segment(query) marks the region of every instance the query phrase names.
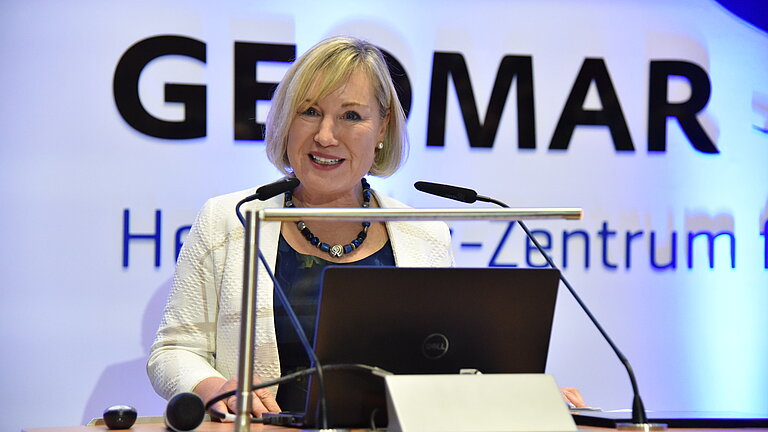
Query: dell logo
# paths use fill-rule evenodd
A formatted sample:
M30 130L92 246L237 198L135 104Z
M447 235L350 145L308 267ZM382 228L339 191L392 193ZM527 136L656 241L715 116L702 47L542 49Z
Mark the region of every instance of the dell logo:
M434 360L441 358L448 352L449 346L449 342L446 336L438 333L433 333L426 337L422 343L422 353L427 359Z

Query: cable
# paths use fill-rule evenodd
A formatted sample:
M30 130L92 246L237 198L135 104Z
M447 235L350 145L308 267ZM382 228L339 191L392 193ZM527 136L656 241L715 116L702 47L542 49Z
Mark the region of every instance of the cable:
M289 318L301 342L311 361L315 365L319 394L319 410L318 415L320 416L321 424L323 429L328 429L326 395L323 373L323 369L302 328L302 327L282 288L270 268L260 249L257 248L259 258L263 264L268 274L276 288L274 292L278 294L279 299Z
M363 364L348 364L334 364L323 366L320 369L332 371L337 370L363 370L368 371L373 375L383 377L387 375L392 375L392 373L380 368ZM274 380L258 384L254 384L250 389L253 391L291 381L304 376L316 373L318 369L317 367L311 367L281 377ZM208 401L205 405L205 410L209 412L214 416L220 419L224 419L227 415L211 408L216 403L237 394L237 390L232 390L218 395ZM259 423L264 421L261 419L252 419L252 422Z

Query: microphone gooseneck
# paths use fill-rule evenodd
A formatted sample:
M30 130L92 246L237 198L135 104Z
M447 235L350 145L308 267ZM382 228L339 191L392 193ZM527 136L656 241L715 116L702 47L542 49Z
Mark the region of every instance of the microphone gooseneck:
M315 367L314 372L318 380L320 425L324 429L328 429L326 402L323 369L302 328L300 322L288 300L286 294L277 280L262 252L258 249L258 256L273 283L275 292L289 319L291 325L295 330L304 349ZM301 183L294 177L287 177L275 182L259 187L254 194L247 196L236 205L235 210L238 217L243 226L247 226L246 221L239 208L244 204L257 199L264 201L293 189Z
M550 267L560 272L560 279L584 312L606 341L625 368L629 377L633 391L632 422L636 425L648 425L647 415L639 391L636 379L630 363L583 301L559 268L533 235L523 221L518 220L517 222L547 262ZM416 189L427 193L468 203L479 201L492 203L504 208L510 208L504 203L492 198L479 195L474 190L461 187L425 182L418 182L414 184Z

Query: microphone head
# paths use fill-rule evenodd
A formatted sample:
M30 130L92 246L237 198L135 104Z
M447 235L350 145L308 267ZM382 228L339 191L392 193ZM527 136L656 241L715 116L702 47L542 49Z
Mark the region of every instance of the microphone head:
M474 203L477 199L477 192L471 189L450 185L427 182L419 181L414 184L414 187L418 190L426 193L443 197L467 203Z
M178 432L183 432L195 430L202 422L205 414L205 406L202 400L197 394L189 392L184 392L176 395L168 401L164 417L166 426L173 431Z
M264 201L293 189L299 185L300 181L294 177L288 177L260 187L257 189L256 194L259 200Z

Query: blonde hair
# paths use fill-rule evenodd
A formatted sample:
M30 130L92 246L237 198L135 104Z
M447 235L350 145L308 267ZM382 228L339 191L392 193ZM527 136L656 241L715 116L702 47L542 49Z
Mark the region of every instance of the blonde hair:
M380 50L369 42L351 37L334 37L322 41L311 48L293 63L278 86L272 99L271 108L266 121L266 150L269 160L281 171L286 174L292 173L287 153L288 132L300 106L307 99L310 88L318 89L310 103L314 103L336 90L349 79L353 72L360 70L366 74L373 86L374 95L379 105L379 113L382 119L389 117L385 132L382 149L377 150L369 174L381 177L391 176L405 160L407 153L407 133L404 113L398 98L385 60Z

